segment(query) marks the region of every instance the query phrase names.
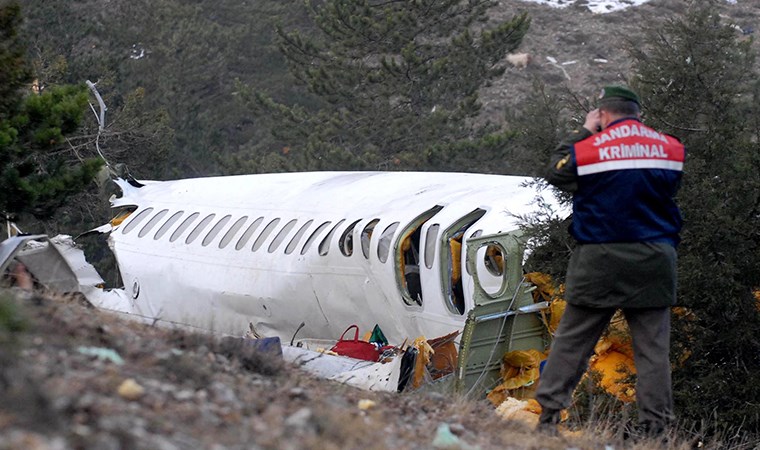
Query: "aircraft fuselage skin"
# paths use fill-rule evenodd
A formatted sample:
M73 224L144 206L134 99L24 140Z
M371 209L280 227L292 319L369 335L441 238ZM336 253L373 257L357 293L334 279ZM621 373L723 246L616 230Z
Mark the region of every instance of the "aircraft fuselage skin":
M393 345L422 335L431 338L462 329L468 311L473 307L473 278L466 268L467 238L480 235L519 234L519 218L537 211L536 197L556 206L552 195L524 185L529 178L462 173L314 172L206 178L144 183L140 188L119 180L123 195L111 201L115 208L135 207L129 217L111 231L110 241L130 301L119 309L146 317L226 334L242 335L251 323L260 334L290 340L301 321L305 324L298 337L336 339L350 324L358 324L362 334L378 324ZM489 290L498 290L504 279L502 271L522 269L497 265L507 255L489 255L485 249L477 257L478 281Z

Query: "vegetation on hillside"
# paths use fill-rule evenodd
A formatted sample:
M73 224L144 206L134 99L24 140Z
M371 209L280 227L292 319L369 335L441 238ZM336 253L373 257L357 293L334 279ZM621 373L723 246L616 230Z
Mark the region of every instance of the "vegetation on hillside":
M89 79L96 82L109 108L113 131L103 150L106 156L128 165L136 176L143 179L172 178L219 174L228 154L250 140L258 142L269 138L262 123L249 117L241 103L236 101L236 80L270 91L279 98L289 99L295 94L285 73L285 64L273 41L274 22L279 21L288 26L301 20L303 13L297 0L264 0L248 4L230 0L186 2L179 0L89 0L78 2L63 0L27 0L24 6L28 30L46 30L36 35L32 43L33 54L42 67L63 66L67 69L61 81L76 83ZM121 142L117 140L126 127L140 142Z
M500 132L488 124L478 124L473 120L479 113L478 91L486 81L504 72L505 55L518 47L531 22L525 13L494 25L488 22L486 14L495 1L426 0L407 2L332 0L324 2L307 2L315 31L310 33L277 27L278 44L292 74L318 100L311 105L276 101L260 90L242 89L257 116L272 118L272 133L281 146L270 152L253 152L249 167L255 171L416 169L435 170L491 170L503 168L511 133Z
M46 217L52 214L68 195L82 189L94 176L103 161L94 158L84 159L68 149L71 144L68 138L78 129L87 106L87 94L85 84L56 86L41 91L38 84L33 84L34 78L26 56L26 45L18 33L21 17L20 6L15 2L0 4L0 194L0 212L11 218L23 213L30 213L37 217Z

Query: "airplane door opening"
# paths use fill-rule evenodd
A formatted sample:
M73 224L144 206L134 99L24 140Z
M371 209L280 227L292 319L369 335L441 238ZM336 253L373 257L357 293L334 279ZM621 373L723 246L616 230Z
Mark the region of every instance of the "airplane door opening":
M444 208L441 206L437 205L420 215L404 228L397 241L395 248L395 256L397 280L405 303L410 306L421 306L423 301L422 281L420 277L420 237L422 225Z
M441 237L443 248L441 254L443 291L447 300L446 304L450 312L460 315L463 315L465 311L465 298L462 277L462 251L464 237L468 228L487 212L482 209L476 209L460 219L444 231Z

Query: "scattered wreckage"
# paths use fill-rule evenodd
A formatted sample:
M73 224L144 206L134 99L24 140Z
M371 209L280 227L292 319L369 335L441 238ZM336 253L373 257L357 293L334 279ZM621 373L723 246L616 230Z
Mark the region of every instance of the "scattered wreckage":
M411 387L453 391L481 397L487 391L495 405L522 390L528 398L551 339L552 323L560 315L547 292L549 284L537 274L523 274L525 240L520 229L521 218L550 211L562 217L567 215L549 191L537 190L529 178L479 174L358 172L319 172L204 178L158 182L117 180L123 195L111 199L115 219L92 232L107 233L125 287L105 290L103 281L70 237L16 236L2 242L0 274L16 261L22 263L41 285L60 291L81 291L94 306L142 320L227 335L247 335L253 345L271 346L274 340L284 356L312 373L366 389L393 391Z

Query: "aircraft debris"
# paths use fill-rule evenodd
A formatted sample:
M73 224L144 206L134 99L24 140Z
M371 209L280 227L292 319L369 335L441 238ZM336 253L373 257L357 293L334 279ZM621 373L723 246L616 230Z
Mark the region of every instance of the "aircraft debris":
M376 406L376 402L372 400L368 399L360 399L357 404L357 407L362 411L366 411Z
M124 361L121 357L115 350L107 348L97 347L78 347L77 351L82 354L91 356L95 356L97 359L111 362L117 365L123 365Z

